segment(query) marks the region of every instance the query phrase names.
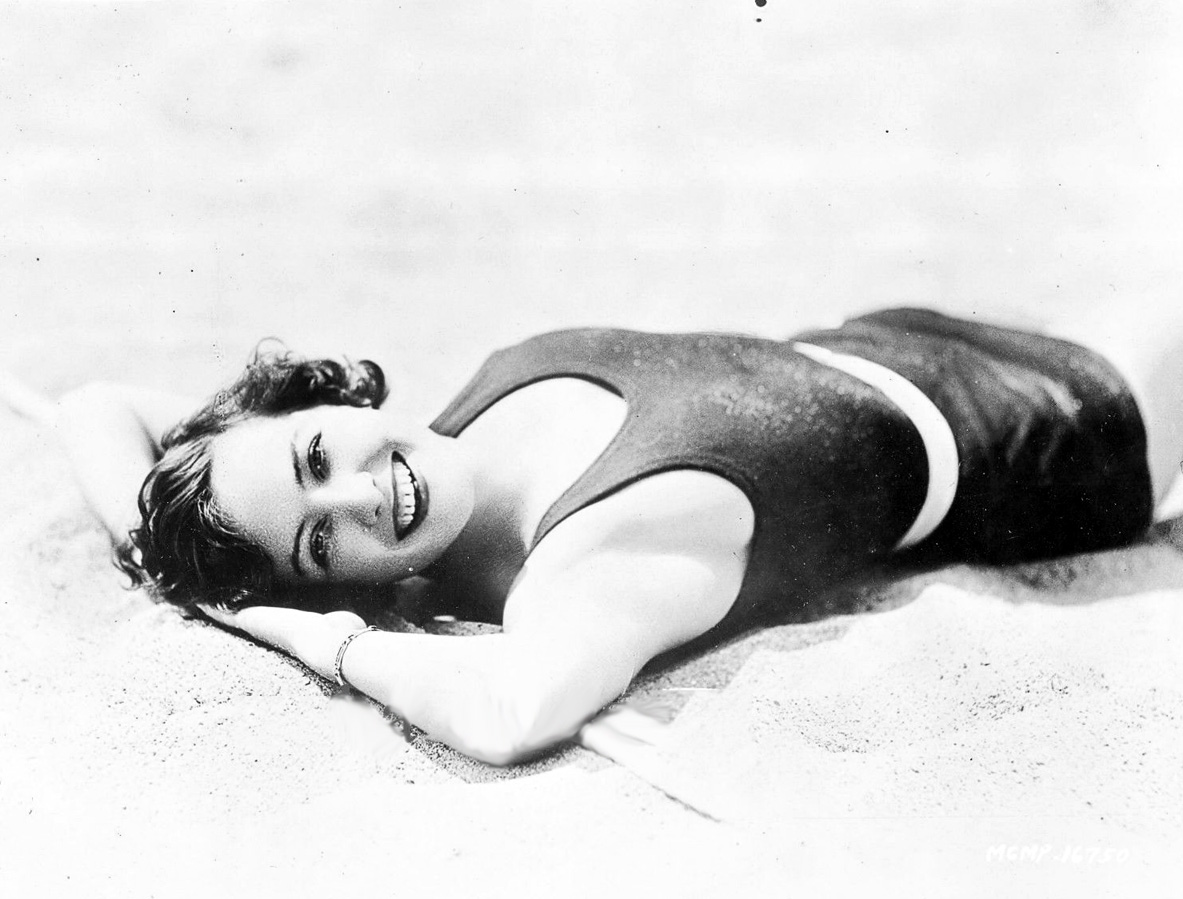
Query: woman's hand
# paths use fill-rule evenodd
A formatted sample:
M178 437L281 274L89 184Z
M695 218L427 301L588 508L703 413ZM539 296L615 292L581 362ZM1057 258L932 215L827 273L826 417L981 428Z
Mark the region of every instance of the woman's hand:
M341 610L317 616L318 620L303 632L302 638L294 647L294 656L325 679L336 682L335 662L337 653L344 640L351 635L365 629L367 625L360 617L352 612Z
M16 414L43 425L53 424L56 416L56 404L46 396L37 391L9 372L0 370L0 405L6 406Z
M202 612L212 620L226 627L241 631L258 640L287 653L327 680L335 680L335 666L336 654L341 644L349 635L365 629L366 624L358 615L344 610L323 614L282 607L252 606L233 612L210 606L201 606Z

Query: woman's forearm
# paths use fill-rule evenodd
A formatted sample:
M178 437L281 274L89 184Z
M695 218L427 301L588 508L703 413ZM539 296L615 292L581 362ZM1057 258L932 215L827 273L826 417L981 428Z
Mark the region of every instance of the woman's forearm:
M106 528L115 544L122 543L138 520L137 499L139 488L158 457L159 447L132 408L107 389L96 386L73 391L58 402L55 423L58 436L70 462L76 479L87 503Z
M596 652L594 642L582 649L528 640L508 634L454 637L374 631L353 639L343 659L342 673L347 682L437 739L471 756L492 764L505 765L574 735L581 724L625 689L635 672L635 665ZM336 654L342 640L362 627L361 620L349 613L313 614L292 609L244 609L231 624L288 652L328 679L333 679Z
M538 726L538 680L530 682L516 661L511 665L512 641L502 634L467 637L449 637L376 631L363 633L351 642L343 659L342 673L348 683L437 739L469 755L494 764L506 764L573 734L582 720L599 708L598 704L567 722ZM366 626L356 614L344 611L322 614L291 608L256 606L233 612L203 606L206 616L288 653L328 680L334 680L336 655L343 641Z
M52 420L84 496L117 545L126 540L129 530L138 524L137 497L143 481L159 457L163 433L194 407L192 399L165 392L107 383L94 383L69 392L57 401Z
M161 439L166 428L179 420L192 405L190 400L166 392L98 382L75 389L54 401L9 373L0 371L0 405L45 427L52 427L69 460L85 499L117 544L122 543L138 520L137 497L142 482L159 456Z
M507 634L454 637L374 632L353 640L342 663L345 679L434 737L475 758L497 765L509 764L573 736L580 726L626 688L634 672L614 670L611 665L581 666L576 658L557 663Z

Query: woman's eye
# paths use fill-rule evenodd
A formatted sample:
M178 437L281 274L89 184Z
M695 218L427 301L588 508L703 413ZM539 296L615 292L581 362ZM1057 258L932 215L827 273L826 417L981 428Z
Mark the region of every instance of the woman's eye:
M318 522L311 534L309 541L309 553L314 563L323 571L327 571L329 563L330 535L327 519Z
M308 447L307 460L309 470L315 478L322 481L326 479L328 474L328 467L326 455L322 446L321 434L317 433L312 439Z

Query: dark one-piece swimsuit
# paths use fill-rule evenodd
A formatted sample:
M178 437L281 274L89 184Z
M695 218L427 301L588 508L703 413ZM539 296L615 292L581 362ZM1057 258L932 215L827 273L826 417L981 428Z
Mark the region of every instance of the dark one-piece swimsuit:
M770 610L788 611L891 553L925 502L929 472L924 443L914 423L885 394L860 379L794 350L794 341L865 359L896 372L924 393L948 421L957 447L958 482L951 508L922 545L943 560L1012 562L1118 546L1139 537L1150 523L1152 503L1143 423L1127 385L1107 361L1080 346L1045 336L951 318L927 310L899 309L856 318L835 329L806 332L786 341L717 333L665 334L594 328L550 332L495 353L430 427L442 435L457 436L486 409L517 389L551 378L572 377L590 381L624 398L628 409L624 424L604 452L545 514L532 541L534 546L563 519L647 475L678 469L704 470L726 478L744 491L755 511L755 529L742 588L720 631L742 629Z

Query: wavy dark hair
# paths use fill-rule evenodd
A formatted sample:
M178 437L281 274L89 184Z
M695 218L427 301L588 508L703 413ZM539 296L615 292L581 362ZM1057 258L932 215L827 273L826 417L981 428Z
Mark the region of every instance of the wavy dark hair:
M268 351L258 346L240 378L163 436L162 455L145 480L138 497L140 524L129 533L129 540L116 550L116 564L138 586L146 586L159 598L191 611L198 603L233 609L275 597L274 566L263 550L242 536L216 505L210 489L211 441L239 422L259 416L275 416L320 405L342 405L378 408L387 397L385 377L380 366L366 359L356 363L322 359L306 359L283 348Z

